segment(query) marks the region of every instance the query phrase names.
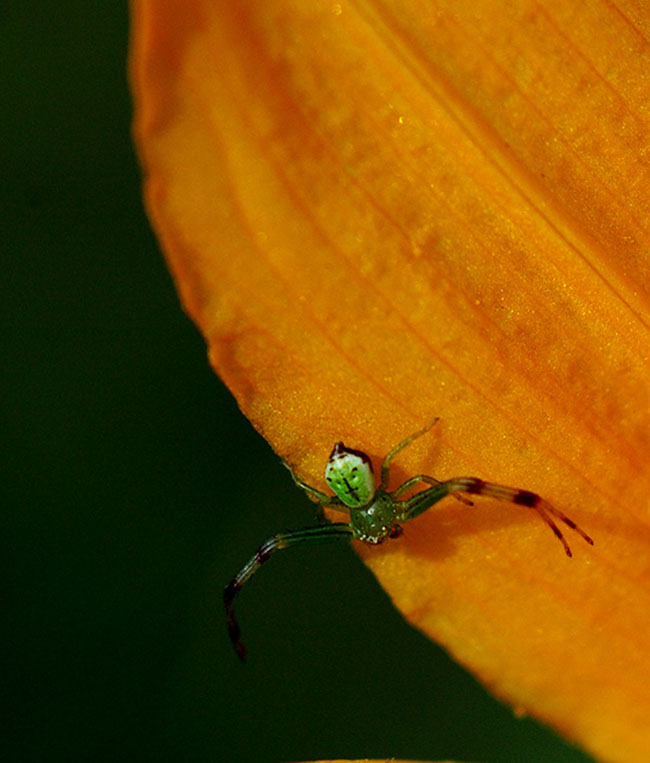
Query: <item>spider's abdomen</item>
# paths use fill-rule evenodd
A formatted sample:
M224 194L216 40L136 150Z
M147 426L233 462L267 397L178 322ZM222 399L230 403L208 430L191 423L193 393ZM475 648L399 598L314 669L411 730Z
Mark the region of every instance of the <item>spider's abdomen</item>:
M343 503L350 508L359 508L371 502L375 491L375 482L372 464L369 457L363 452L347 448L342 442L338 442L330 455L325 471L325 479L328 485Z
M382 490L378 490L372 503L367 507L350 511L350 520L354 533L354 539L359 540L372 544L379 544L389 537L395 537L396 527L394 523L395 516L394 503L393 499Z

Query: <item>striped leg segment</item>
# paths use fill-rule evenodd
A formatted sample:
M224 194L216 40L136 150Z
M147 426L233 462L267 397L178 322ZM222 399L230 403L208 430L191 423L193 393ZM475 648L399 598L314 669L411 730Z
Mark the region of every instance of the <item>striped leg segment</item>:
M409 501L404 501L405 507L400 516L401 521L407 521L419 515L447 495L456 492L461 492L490 497L499 500L527 507L535 511L550 528L563 545L566 554L571 558L572 554L564 535L554 519L559 520L577 533L589 544L593 546L593 540L571 519L538 495L530 491L519 489L488 482L472 477L456 477L441 483L412 497Z
M593 546L593 540L571 519L534 492L505 486L470 477L459 477L446 482L450 490L456 490L489 497L527 507L537 512L539 516L543 519L563 545L566 554L571 558L572 554L566 539L553 518L554 517L576 532L589 544Z
M246 648L241 639L240 628L234 615L233 604L236 594L261 566L278 550L302 543L318 543L339 540L351 540L354 534L351 526L347 523L335 523L276 535L270 538L261 545L253 556L224 589L223 599L227 617L227 624L229 636L240 659L244 660L246 656Z

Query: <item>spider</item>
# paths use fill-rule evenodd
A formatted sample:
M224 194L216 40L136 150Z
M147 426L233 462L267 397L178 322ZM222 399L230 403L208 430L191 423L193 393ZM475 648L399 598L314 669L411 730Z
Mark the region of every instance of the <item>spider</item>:
M289 470L296 485L318 501L318 526L277 534L266 540L226 587L223 595L227 618L229 636L240 659L245 660L246 648L241 639L240 629L234 615L233 604L236 594L253 575L276 551L295 545L341 540L359 540L373 546L402 535L402 523L413 520L446 496L451 495L467 505L474 505L462 493L481 495L520 505L534 510L550 528L562 544L567 556L573 556L569 546L554 518L562 522L577 533L592 546L594 541L572 520L534 492L493 483L474 477L457 477L444 481L422 474L411 477L392 492L388 491L390 465L395 456L416 439L428 432L440 418L435 418L430 424L401 441L387 454L382 463L380 485L376 486L371 460L366 453L349 448L341 442L336 443L329 457L325 470L325 480L335 495L328 495L300 480L288 464L282 462ZM323 507L349 514L349 522L331 522L324 516ZM425 483L429 487L405 499L400 497L420 483Z

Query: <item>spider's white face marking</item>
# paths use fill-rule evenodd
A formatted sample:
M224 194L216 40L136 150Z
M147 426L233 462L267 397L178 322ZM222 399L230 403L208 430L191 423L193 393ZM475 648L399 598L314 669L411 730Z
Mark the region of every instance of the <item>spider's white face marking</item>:
M375 480L371 460L364 452L347 448L342 442L338 442L330 455L325 471L325 480L340 500L347 506L351 508L358 508L367 504L373 499L375 492Z

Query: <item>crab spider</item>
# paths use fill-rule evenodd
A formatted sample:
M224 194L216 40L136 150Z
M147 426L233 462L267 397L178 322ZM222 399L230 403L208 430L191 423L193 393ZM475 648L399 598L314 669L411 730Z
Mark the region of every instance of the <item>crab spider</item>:
M390 465L395 456L412 442L430 430L439 419L435 418L428 426L412 434L397 445L387 454L382 463L380 485L376 486L371 460L364 452L346 447L342 442L336 443L329 457L325 470L325 480L335 495L328 495L303 482L285 462L296 485L318 502L319 519L321 523L317 526L275 535L265 541L226 587L223 595L227 618L229 636L239 657L244 661L246 652L233 609L234 596L262 565L278 550L299 544L318 543L339 540L359 540L371 545L378 545L387 539L396 538L402 533L402 524L416 518L446 496L451 495L466 504L473 504L459 493L481 495L533 509L550 528L562 545L567 556L573 555L561 530L554 520L558 520L576 532L588 543L593 545L593 540L571 519L535 493L490 482L474 477L455 477L443 482L422 474L411 477L392 492L388 492ZM349 514L349 522L329 522L324 515L323 507ZM406 499L400 497L421 483L430 486Z

